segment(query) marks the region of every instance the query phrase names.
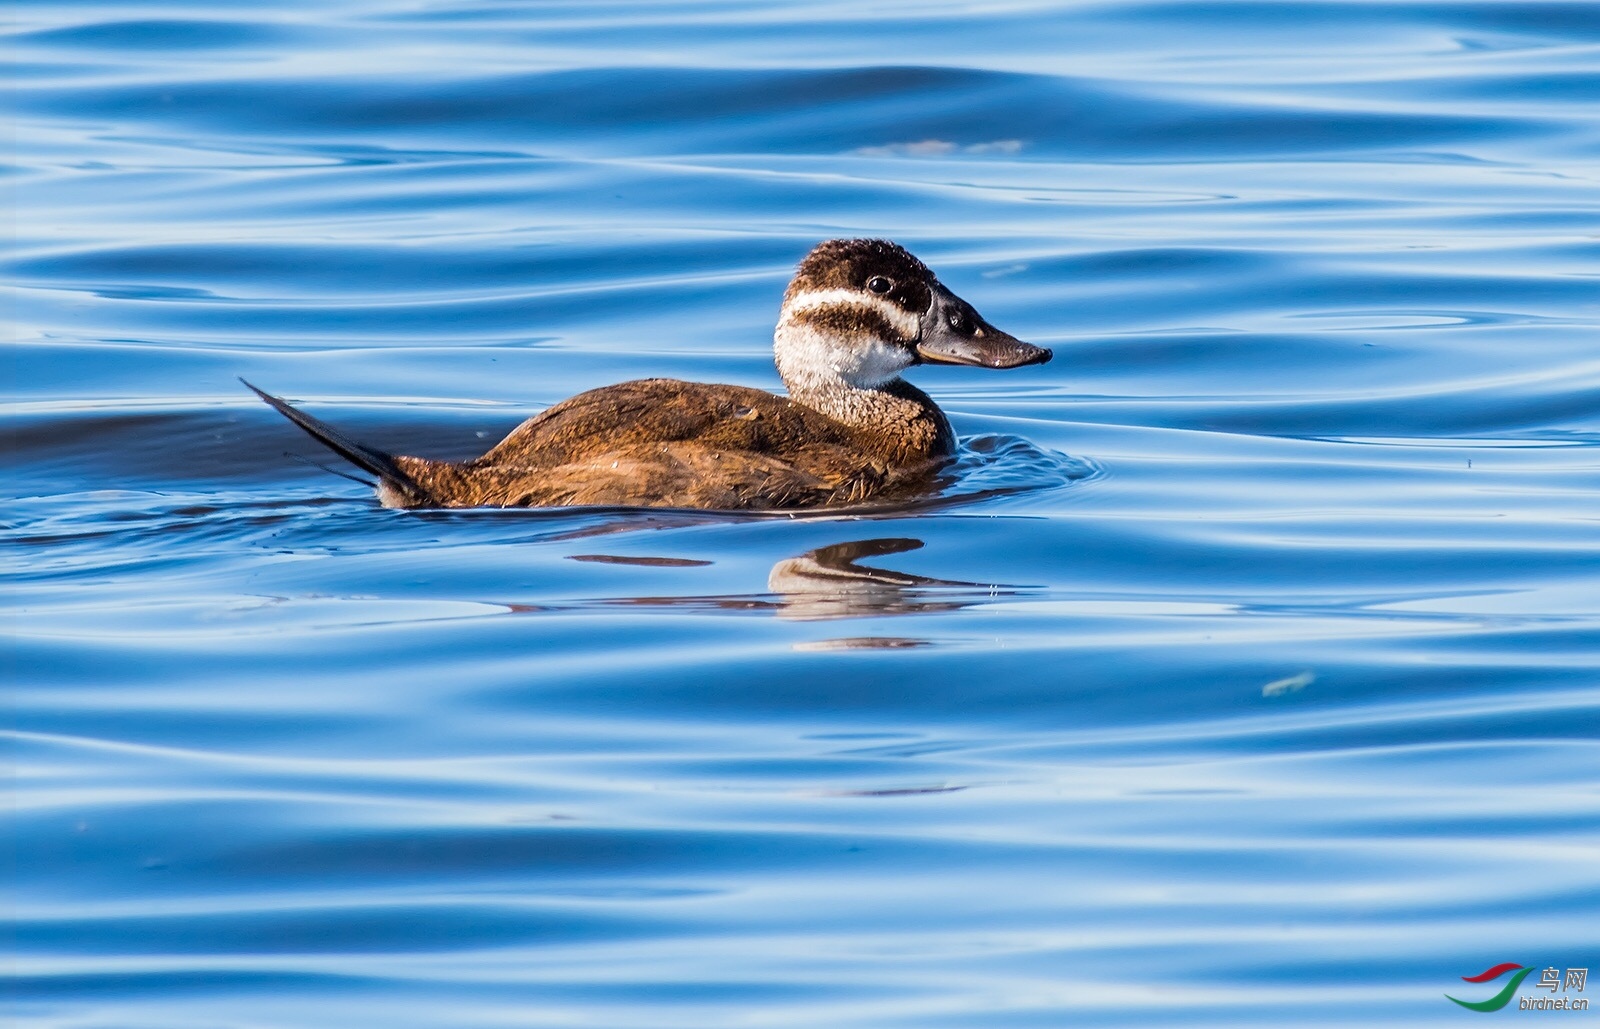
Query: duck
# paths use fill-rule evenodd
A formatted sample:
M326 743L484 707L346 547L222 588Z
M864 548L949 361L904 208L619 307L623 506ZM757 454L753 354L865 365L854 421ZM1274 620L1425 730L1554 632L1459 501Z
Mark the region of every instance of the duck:
M927 363L1009 369L1048 362L1053 354L996 328L941 282L930 268L897 243L881 239L831 239L818 244L803 258L785 292L774 334L774 359L787 396L747 386L649 378L595 388L560 402L520 424L482 456L462 462L393 454L365 444L243 379L244 386L317 441L373 477L379 503L388 508L446 508L655 507L745 511L829 508L903 499L928 491L957 451L951 422L930 396L901 377L904 370Z

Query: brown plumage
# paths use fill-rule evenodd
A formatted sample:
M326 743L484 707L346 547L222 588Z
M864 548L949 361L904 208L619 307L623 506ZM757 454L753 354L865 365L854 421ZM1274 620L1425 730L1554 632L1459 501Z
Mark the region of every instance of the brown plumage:
M833 240L821 244L803 261L787 292L775 337L775 356L790 397L741 386L649 379L621 383L581 393L524 422L483 456L462 463L387 454L354 441L272 395L249 388L325 445L377 477L380 500L390 507L535 507L605 505L723 509L797 509L902 498L927 489L937 471L954 452L955 439L947 419L928 396L899 377L899 370L924 361L1010 367L1049 360L1050 353L999 331L941 285L925 265L894 243L876 240Z

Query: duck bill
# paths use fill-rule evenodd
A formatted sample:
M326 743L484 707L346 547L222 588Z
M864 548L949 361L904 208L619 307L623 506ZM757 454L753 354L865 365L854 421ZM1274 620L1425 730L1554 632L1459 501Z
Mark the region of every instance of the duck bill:
M1052 356L1051 350L1026 343L990 325L969 304L942 287L938 287L928 311L923 317L916 351L922 362L967 365L998 369L1006 369L1048 362Z

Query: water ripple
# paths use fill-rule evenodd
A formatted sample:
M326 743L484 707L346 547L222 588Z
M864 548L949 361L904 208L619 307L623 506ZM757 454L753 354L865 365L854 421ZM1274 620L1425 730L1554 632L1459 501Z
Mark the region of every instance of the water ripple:
M821 1024L836 1026L1455 1024L1459 977L1506 960L1562 968L1593 964L1599 638L1596 531L1600 17L1591 1L1020 4L502 3L51 4L23 0L9 25L15 142L4 169L19 215L3 264L15 288L5 422L13 465L5 506L16 896L10 1016L27 1024L185 1027ZM654 375L772 387L771 325L793 262L820 237L900 238L999 325L1057 351L1051 365L1011 374L915 368L963 438L941 495L917 504L774 517L630 510L396 512L295 456L305 444L237 385L237 375L283 390L377 446L444 457L472 456L526 416L583 388Z

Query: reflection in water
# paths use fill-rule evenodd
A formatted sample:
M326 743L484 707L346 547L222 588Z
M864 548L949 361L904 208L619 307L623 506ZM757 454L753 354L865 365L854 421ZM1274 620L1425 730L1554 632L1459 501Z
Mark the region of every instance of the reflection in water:
M798 642L792 645L792 649L798 652L815 652L845 650L874 649L886 650L915 648L932 646L932 641L906 637L866 636L857 636Z
M811 620L955 610L969 605L975 601L943 595L935 598L918 592L933 587L955 587L988 591L995 588L976 583L938 579L856 563L861 560L920 549L925 545L921 540L909 538L875 538L828 545L776 563L768 577L768 592L783 595L777 606L780 617Z
M971 784L941 784L930 786L904 787L895 787L880 789L846 790L826 791L819 794L825 796L848 797L896 797L958 792L971 788Z
M779 562L770 571L766 588L771 597L758 594L711 596L637 597L608 602L633 606L665 606L723 610L769 612L786 619L818 620L953 611L996 597L1016 595L1020 587L935 578L857 563L862 559L906 552L922 548L925 542L911 538L871 538L828 545ZM900 637L853 637L796 644L803 650L925 647L929 641ZM666 565L672 559L628 558L630 564Z
M644 567L702 567L711 565L713 562L706 560L664 557L612 555L603 554L569 555L568 559L580 562L639 566Z

